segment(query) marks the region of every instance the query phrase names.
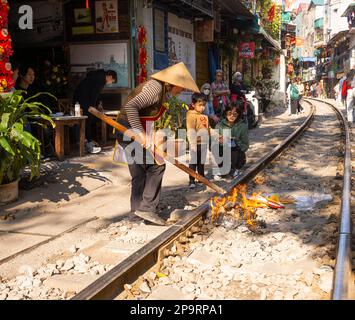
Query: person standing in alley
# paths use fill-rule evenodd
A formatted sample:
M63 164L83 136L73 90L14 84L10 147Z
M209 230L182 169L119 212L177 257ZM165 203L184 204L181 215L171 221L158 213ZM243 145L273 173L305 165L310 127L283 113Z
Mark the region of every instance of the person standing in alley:
M305 87L303 83L302 84L302 80L300 77L298 80L297 89L298 87L299 97L297 105L297 114L301 113L303 110L302 105L301 107L300 101L304 95L305 91Z
M213 129L218 122L219 122L219 118L215 113L213 106L213 99L211 89L211 85L208 83L206 83L202 85L201 89L201 93L205 95L206 100L206 102L207 100L205 109L204 114L208 116L209 124Z
M147 150L152 146L160 145L151 139L151 134L154 130L154 122L162 117L166 110L165 105L170 97L178 95L185 89L199 93L200 91L184 63L181 62L151 75L151 79L139 85L131 92L122 108L117 120L120 124L135 131L143 143L144 149L141 144L134 142L121 134L117 133L118 144L116 151L126 158L131 176L131 211L137 216L158 225L164 225L165 221L158 216L158 205L160 200L162 180L166 167L164 163L158 163Z
M290 92L292 84L292 81L290 80L287 86L286 93L286 101L288 112L289 117L291 114L291 101Z
M291 80L290 92L291 106L291 114L296 114L297 112L298 105L300 97L299 94L298 87L296 83L296 80Z
M223 114L224 110L229 103L229 99L230 91L226 83L224 82L223 77L223 72L221 69L217 69L215 75L215 81L212 82L211 87L213 99L213 105L215 112L215 113L219 118Z
M93 139L93 126L98 122L97 118L87 111L91 105L92 107L96 106L98 97L105 85L110 85L117 82L117 73L112 70L107 70L99 69L97 70L89 71L86 76L79 84L76 88L73 95L73 104L79 103L83 111L83 115L88 116L86 120L85 133L87 142L86 143L86 148L89 153L96 153L101 151L97 144Z
M354 101L353 94L353 88L354 70L352 70L347 74L346 83L346 98L345 96L347 115L347 119L349 123L350 126L352 126L354 121L354 107L353 109L354 104L353 99Z

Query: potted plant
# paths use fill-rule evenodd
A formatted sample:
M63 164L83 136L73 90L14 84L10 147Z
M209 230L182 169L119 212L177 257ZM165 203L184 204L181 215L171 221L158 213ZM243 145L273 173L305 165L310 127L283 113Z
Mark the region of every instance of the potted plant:
M169 140L174 140L175 148L175 157L182 155L181 152L185 150L184 145L186 143L186 139L178 138L178 129L184 128L185 126L186 112L190 109L185 102L176 97L171 97L164 105L167 110L161 118L155 122L154 126L156 131L160 130L169 129L168 136L170 132Z
M24 167L29 166L31 173L30 179L40 174L40 141L25 129L27 124L36 124L42 126L47 126L41 121L42 119L53 127L55 126L52 120L45 112L51 113L50 109L41 103L35 101L37 97L43 94L51 95L47 93L40 93L24 100L22 95L23 91L18 90L14 92L0 95L0 204L4 204L18 199L18 182L20 177L21 171Z
M254 80L254 84L256 91L257 95L258 95L261 102L261 112L265 112L267 107L270 103L275 92L279 87L279 83L275 81L268 79L263 79L259 77L258 77Z

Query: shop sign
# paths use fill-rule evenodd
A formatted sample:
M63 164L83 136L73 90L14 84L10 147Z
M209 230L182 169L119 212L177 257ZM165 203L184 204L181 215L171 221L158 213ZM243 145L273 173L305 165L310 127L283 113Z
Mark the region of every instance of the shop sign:
M255 42L244 42L246 43L241 43L239 46L239 58L243 58L250 59L254 58L255 46Z

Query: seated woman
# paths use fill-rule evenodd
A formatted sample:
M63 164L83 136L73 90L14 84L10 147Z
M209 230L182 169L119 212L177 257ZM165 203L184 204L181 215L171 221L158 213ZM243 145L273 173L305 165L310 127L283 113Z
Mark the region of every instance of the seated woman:
M219 155L223 160L218 163L218 167L221 168L227 164L230 168L229 174L234 178L236 178L241 174L240 169L246 164L246 156L245 152L249 149L249 141L248 126L243 115L244 104L238 99L235 104L231 104L226 108L223 119L217 125L215 129L216 131L217 129L220 136L219 141ZM214 176L214 180L221 180L221 171L220 174ZM229 151L226 156L223 154L226 149ZM229 159L226 159L227 155L231 155Z
M34 92L35 90L33 85L35 78L35 72L33 67L27 64L24 64L19 66L18 71L18 77L15 85L15 89L18 90L22 90L27 92L23 94L24 99L26 99L31 96L36 92Z
M33 84L35 80L35 72L33 67L28 64L23 64L18 67L18 77L15 85L15 89L24 91L22 95L24 100L33 96L39 91ZM41 140L40 135L37 129L43 130L43 141L40 142L43 143L44 147L42 150L44 150L42 157L47 156L52 156L54 153L54 148L52 143L53 137L53 131L49 128L41 128L38 126L33 124L27 123L25 126L25 130L29 132L37 138ZM42 98L37 96L36 101L41 102L46 105L48 104L40 99Z

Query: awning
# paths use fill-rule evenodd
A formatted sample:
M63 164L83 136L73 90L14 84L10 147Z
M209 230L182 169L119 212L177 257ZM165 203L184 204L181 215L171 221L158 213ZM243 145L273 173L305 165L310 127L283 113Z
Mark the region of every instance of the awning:
M312 0L311 2L316 6L323 6L324 4L324 0Z
M351 3L347 8L343 14L342 13L342 17L346 17L353 11L355 11L355 3Z
M328 46L333 44L336 40L338 40L343 37L348 33L348 30L345 30L341 31L333 35L332 37L328 42Z
M207 16L213 19L213 5L211 1L193 0L182 0L178 1L164 0L159 0L159 3L163 5L168 7L169 11L176 14L180 17L184 17L188 18L192 16L197 17L203 17Z
M265 31L265 30L261 25L260 28L259 33L263 35L268 42L276 49L279 50L281 50L281 46L279 42L273 38L272 37L269 33Z
M316 62L316 58L314 57L302 57L301 56L300 61L305 62Z
M239 0L218 0L214 2L214 5L218 4L221 8L221 9L220 13L224 15L226 14L237 15L245 17L247 19L253 19L254 17L253 13L246 8Z

